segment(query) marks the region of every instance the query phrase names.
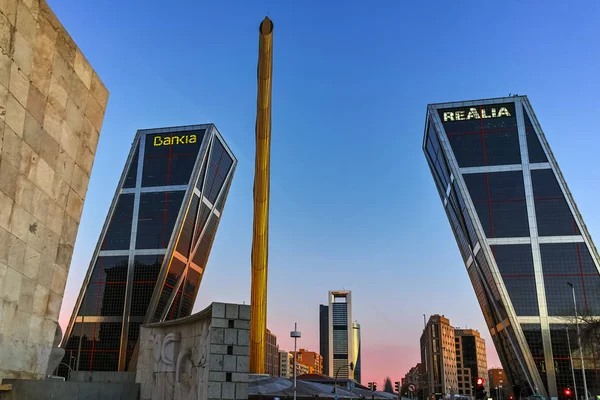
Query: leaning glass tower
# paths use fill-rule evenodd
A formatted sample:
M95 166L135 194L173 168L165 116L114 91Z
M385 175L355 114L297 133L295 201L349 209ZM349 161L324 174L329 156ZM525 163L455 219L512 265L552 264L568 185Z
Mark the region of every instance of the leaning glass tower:
M575 332L574 289L578 313L593 317L600 316L600 258L526 95L504 98L428 105L423 148L445 210L499 356L517 397L536 392L548 398L562 398L564 389L576 387L583 396L583 372ZM585 372L590 394L598 390L598 355L584 350ZM573 383L571 365L576 375Z
M63 362L75 371L122 371L127 369L134 352L141 324L169 320L190 315L199 288L236 166L238 162L213 124L137 131L136 135L67 329L62 343L66 353Z

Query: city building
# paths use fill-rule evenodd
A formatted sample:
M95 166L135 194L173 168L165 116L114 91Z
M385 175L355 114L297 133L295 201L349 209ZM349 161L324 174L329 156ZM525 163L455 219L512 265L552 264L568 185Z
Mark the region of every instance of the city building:
M356 320L353 324L353 354L352 361L354 365L354 380L359 383L361 383L361 341L360 324Z
M491 388L502 386L507 384L504 372L505 371L501 368L492 368L488 370L489 384Z
M423 382L424 396L434 396L438 398L457 393L458 384L455 345L454 328L451 326L448 318L436 314L430 317L422 334L420 339L421 357L421 362L425 367L425 372Z
M446 213L508 381L514 385L514 394L519 397L535 393L547 398L562 398L566 387L584 387L581 362L573 362L576 378L574 383L571 372L570 353L578 354L578 346L571 341L571 353L566 326L572 333L575 321L574 293L580 313L593 317L600 316L600 258L580 213L527 97L515 96L504 98L428 105L423 148ZM586 376L590 393L600 392L592 355L586 349ZM579 143L575 132L571 134L574 145Z
M45 1L12 0L0 3L0 104L2 144L0 148L0 321L0 378L41 379L45 377L75 243L109 93L96 72Z
M353 358L354 352L354 339L352 313L351 291L329 291L329 312L328 319L329 341L328 356L329 360L328 364L330 368L329 375L333 377L354 379L354 371L350 368L350 364L354 362Z
M294 365L294 356L293 352L281 351L279 353L279 363L280 361L279 369L280 377L288 378L288 379L293 377ZM298 376L310 373L310 367L302 363L296 362L296 376Z
M265 344L266 348L265 353L265 373L272 376L276 377L280 376L279 371L280 364L279 359L279 347L277 343L277 339L276 335L272 334L270 330L266 328L265 340Z
M415 393L419 392L422 388L424 375L425 375L424 364L418 363L409 370L401 380L402 386L405 386L411 384L415 385Z
M123 371L128 369L137 341L141 324L175 319L190 315L204 272L237 162L213 124L143 130L137 132L80 293L62 343L66 353L63 362L75 370Z
M510 396L513 395L510 382L507 381L503 368L492 368L488 370L489 384L489 396L496 400L510 400Z
M323 360L323 374L330 376L331 374L329 368L329 305L320 305L319 310L319 342L320 346L319 350Z
M322 374L323 366L323 360L322 356L318 353L310 351L303 349L301 349L297 352L296 357L297 363L305 364L309 369L309 374Z
M477 378L483 378L485 383L486 391L489 393L487 370L487 357L485 341L477 330L471 329L463 329L455 328L455 343L458 384L458 394L468 396L474 396L474 390Z

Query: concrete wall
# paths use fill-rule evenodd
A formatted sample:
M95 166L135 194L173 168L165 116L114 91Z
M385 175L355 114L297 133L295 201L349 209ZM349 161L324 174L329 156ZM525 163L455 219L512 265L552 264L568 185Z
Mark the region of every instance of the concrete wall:
M44 376L60 310L73 250L108 97L108 91L44 0L2 0L0 4L0 304L0 378L40 378Z
M141 400L149 400L155 398L180 398L200 400L215 400L219 399L242 400L248 399L250 306L233 304L214 303L206 309L192 316L172 321L142 326L140 332L140 349L137 365L137 375L136 380L141 386Z
M139 400L139 385L134 383L104 383L76 382L62 381L53 379L41 380L22 380L5 380L5 383L12 384L13 387L11 391L4 393L0 393L0 400L45 400L50 399L87 400L91 399L96 400Z
M135 383L136 376L136 372L127 372L105 371L72 371L69 375L69 381L80 382L95 382L118 383Z

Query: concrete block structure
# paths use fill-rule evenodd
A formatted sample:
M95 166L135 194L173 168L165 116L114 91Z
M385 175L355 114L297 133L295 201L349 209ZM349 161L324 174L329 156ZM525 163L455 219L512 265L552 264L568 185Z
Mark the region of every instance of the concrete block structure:
M0 3L0 378L40 379L44 377L55 332L74 246L108 98L108 91L90 64L44 0L7 0Z
M136 380L141 386L140 399L173 398L208 400L224 399L237 400L248 398L249 366L249 329L247 325L239 322L248 322L250 317L250 305L212 303L208 308L191 316L174 320L140 326L139 351Z

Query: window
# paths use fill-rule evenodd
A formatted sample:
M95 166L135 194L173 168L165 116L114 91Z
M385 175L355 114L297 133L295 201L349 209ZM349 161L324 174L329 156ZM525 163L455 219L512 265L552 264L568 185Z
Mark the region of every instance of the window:
M213 204L214 204L223 186L226 177L233 163L233 161L227 152L225 148L218 138L215 137L212 147L208 166L208 170L204 185L204 190L203 195Z
M132 188L136 186L137 171L138 167L138 162L139 144L138 144L133 155L125 181L123 184L123 188Z
M140 200L137 235L136 246L137 249L159 249L166 248L172 233L181 205L185 192L183 191L178 191L174 192L165 192L143 193L140 196Z
M516 118L513 103L473 107L480 116L484 111L488 115L492 114L492 107L499 111L502 106L506 108L510 115L496 118L474 118L467 120L446 120L443 125L456 158L460 167L469 167L493 165L521 164ZM444 114L449 112L453 113L465 111L465 107L461 108L439 110L440 117L444 122ZM465 113L470 113L468 108Z
M544 151L539 140L525 108L524 107L523 113L525 125L527 145L528 149L529 159L530 163L540 163L548 161Z
M105 236L102 245L102 250L126 250L130 249L131 233L134 199L134 194L121 194L118 199Z
M128 256L107 256L97 258L86 292L85 296L82 302L78 315L83 316L123 316L124 308L125 291L128 271Z
M531 174L535 203L537 223L540 236L578 235L579 231L572 214L554 174L551 169L544 169L542 170L532 170Z
M463 177L476 210L487 237L518 237L529 236L529 228L522 171L505 172L466 174Z
M148 308L163 260L163 255L139 255L134 257L134 272L130 316L145 316Z
M596 295L600 292L600 278L587 247L584 243L553 243L540 245L546 293L552 295L547 297L548 313L552 316L569 316L574 315L572 292L569 282L574 285L578 308L592 315L598 315L600 311L600 296Z
M142 184L143 187L154 186L177 185L184 185L188 183L204 136L205 130L160 134L150 134L146 136ZM163 144L167 141L174 144Z

